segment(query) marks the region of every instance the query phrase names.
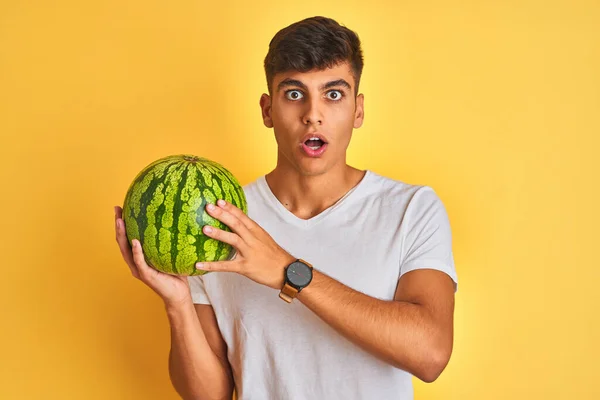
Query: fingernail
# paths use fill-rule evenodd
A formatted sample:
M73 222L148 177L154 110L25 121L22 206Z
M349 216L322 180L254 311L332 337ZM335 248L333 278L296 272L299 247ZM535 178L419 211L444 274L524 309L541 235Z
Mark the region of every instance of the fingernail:
M212 204L208 204L207 206L208 210L212 210L211 211L215 209L215 206Z
M222 207L223 206L227 205L225 204L227 203L223 200L221 199L217 201L217 204Z
M206 226L205 225L204 230L207 233L211 233L213 231L212 227L208 226Z

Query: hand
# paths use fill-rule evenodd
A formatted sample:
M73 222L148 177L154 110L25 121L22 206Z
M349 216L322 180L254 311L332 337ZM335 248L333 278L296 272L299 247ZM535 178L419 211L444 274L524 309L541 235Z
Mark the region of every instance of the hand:
M133 276L143 282L158 294L164 301L167 306L183 304L186 300L191 300L191 294L188 282L186 276L179 276L163 273L154 269L147 265L139 241L134 239L132 249L126 236L125 225L122 216L122 207L115 206L116 239L123 257L130 269Z
M266 231L235 206L220 199L215 206L209 203L206 208L209 214L229 227L233 231L229 232L207 225L203 227L203 232L212 238L232 245L238 251L233 260L212 262L196 263L197 268L209 271L226 271L239 273L258 283L276 289L281 289L284 282L284 268L296 259L279 246Z

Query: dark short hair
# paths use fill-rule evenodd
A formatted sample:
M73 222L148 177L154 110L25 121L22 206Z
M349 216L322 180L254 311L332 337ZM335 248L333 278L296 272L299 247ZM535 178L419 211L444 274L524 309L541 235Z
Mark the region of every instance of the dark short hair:
M355 32L341 25L333 19L320 16L315 16L294 23L278 31L269 44L269 50L264 61L264 65L269 93L272 94L272 85L274 76L279 73L291 71L307 72L314 69L321 70L333 67L346 61L350 64L355 84L355 97L358 93L358 88L363 67L363 58L360 39Z

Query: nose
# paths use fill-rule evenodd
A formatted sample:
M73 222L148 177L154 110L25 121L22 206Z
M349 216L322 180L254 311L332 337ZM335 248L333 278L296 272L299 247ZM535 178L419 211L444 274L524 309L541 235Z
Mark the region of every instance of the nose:
M303 123L307 125L314 124L322 125L323 117L319 109L318 105L318 101L313 100L311 101L307 101L307 108L303 116Z

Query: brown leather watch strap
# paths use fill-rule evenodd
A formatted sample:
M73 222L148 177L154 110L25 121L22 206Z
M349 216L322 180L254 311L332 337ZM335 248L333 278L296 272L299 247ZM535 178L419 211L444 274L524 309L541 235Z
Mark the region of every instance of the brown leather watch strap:
M298 293L298 290L287 283L285 283L279 294L279 297L285 301L289 303L291 303Z

